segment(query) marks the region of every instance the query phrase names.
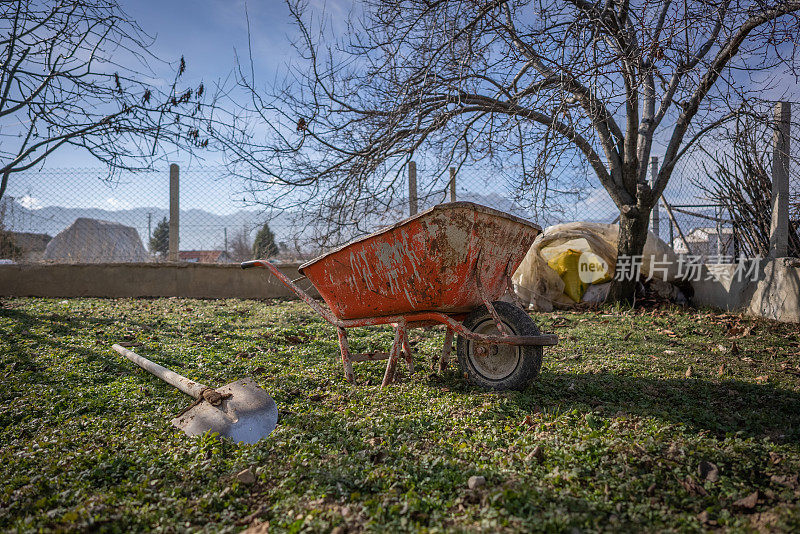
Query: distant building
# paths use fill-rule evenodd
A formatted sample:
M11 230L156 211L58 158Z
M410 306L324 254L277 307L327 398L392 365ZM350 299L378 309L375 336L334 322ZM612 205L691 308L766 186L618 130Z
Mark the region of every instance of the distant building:
M734 248L733 229L729 227L723 227L719 229L715 227L698 227L690 231L686 236L686 240L692 255L698 255L703 256L707 259L713 259L718 256L734 257ZM690 252L680 238L676 238L674 249L678 254L687 254Z
M233 261L225 250L192 250L188 251L179 251L179 260L183 262L196 263L230 263Z

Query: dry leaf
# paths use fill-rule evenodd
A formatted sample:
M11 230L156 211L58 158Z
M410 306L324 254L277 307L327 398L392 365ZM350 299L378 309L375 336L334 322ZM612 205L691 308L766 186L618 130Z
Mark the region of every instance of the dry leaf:
M544 451L541 446L538 445L534 447L531 453L528 454L525 460L528 462L535 461L539 463L542 463L544 459Z
M754 492L747 496L734 502L733 507L745 510L750 510L754 509L757 503L759 495L758 491L754 491Z
M704 510L699 514L697 515L697 519L702 523L704 524L715 525L716 523L717 522L712 520L708 511Z
M530 415L527 415L524 419L520 424L520 425L524 425L530 427L534 425L534 423Z
M727 329L726 335L729 337L738 337L742 335L745 331L745 329L742 325L738 324L734 324Z
M770 479L772 483L784 486L793 489L798 487L798 474L790 475L772 475Z
M693 495L706 496L707 494L706 490L700 485L694 482L690 476L687 476L685 479L680 481L681 484L687 492Z

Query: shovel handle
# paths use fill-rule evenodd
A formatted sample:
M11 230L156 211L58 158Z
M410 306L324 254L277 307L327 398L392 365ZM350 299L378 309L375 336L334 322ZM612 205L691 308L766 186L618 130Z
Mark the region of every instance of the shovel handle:
M199 398L206 386L197 382L193 381L170 370L149 360L118 344L113 344L112 348L119 353L140 367L173 386L196 399Z

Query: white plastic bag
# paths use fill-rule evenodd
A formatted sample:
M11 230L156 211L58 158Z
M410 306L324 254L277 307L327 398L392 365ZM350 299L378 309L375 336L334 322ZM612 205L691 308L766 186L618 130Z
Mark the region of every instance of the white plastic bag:
M591 252L604 261L610 270L615 269L619 228L616 224L573 222L548 227L535 241L513 276L514 287L519 298L531 308L543 311L550 311L555 307L573 306L575 302L564 294L564 280L547 264L548 260L569 249L585 252ZM672 283L677 277L678 267L677 256L671 248L649 231L641 262L641 273L646 277L653 277Z

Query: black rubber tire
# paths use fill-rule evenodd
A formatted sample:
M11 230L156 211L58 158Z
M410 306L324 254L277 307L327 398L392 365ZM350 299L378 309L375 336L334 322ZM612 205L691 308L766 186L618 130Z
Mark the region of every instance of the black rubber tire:
M494 360L476 360L479 356L474 354L475 343L461 336L457 336L457 355L460 368L465 378L471 383L485 388L497 390L523 389L538 376L542 365L543 346L525 346L495 345L500 352L496 355L483 356ZM529 336L540 335L540 331L533 320L524 310L507 302L497 301L492 303L503 324L511 330L512 335ZM464 321L464 327L473 332L498 335L495 322L486 306L481 306L470 313ZM498 362L498 366L491 366L492 361Z

